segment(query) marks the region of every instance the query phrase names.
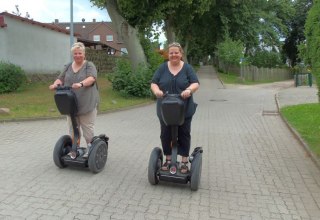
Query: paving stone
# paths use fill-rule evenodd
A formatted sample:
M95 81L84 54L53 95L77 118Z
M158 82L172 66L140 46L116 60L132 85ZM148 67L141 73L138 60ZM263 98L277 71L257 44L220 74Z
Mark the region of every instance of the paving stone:
M155 113L155 104L99 115L96 125L96 134L104 133L110 136L108 158L105 169L97 174L93 174L87 169L66 168L61 170L55 166L52 159L53 148L59 137L67 133L66 119L24 121L0 123L0 156L1 162L0 171L1 175L0 188L0 219L159 219L199 219L203 220L246 219L254 220L265 219L285 219L318 220L320 215L320 170L278 114L270 114L277 111L277 100L281 106L310 102L317 102L315 88L293 87L293 81L288 81L252 86L222 85L212 67L202 65L198 74L201 85L194 98L199 105L192 124L192 147L202 146L204 151L202 168L201 183L198 191L192 192L189 185L168 183L161 182L154 186L148 183L147 172L149 156L153 148L160 145L159 132L159 123Z

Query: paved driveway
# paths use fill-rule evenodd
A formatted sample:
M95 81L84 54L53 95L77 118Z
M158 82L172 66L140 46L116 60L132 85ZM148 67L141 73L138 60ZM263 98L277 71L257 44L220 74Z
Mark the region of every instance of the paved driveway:
M159 146L159 125L156 117L154 104L129 110L99 115L95 133L105 133L110 137L108 162L104 170L98 174L93 174L89 171L71 168L60 169L55 166L52 160L53 147L58 138L67 132L65 120L51 120L4 123L0 124L0 219L156 219L223 219L250 219L254 220L265 219L320 219L320 171L307 155L276 112L274 95L278 88L271 87L232 87L226 88L218 81L211 67L202 67L199 72L201 83L200 89L194 96L199 105L192 126L192 146L203 146L204 150L201 184L199 190L195 192L190 191L189 185L180 185L162 182L155 186L148 184L147 171L149 155L153 147Z

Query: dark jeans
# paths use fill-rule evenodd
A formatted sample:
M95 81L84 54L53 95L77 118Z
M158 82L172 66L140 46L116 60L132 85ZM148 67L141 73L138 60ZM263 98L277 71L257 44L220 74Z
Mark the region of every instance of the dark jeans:
M178 155L185 156L183 157L188 157L189 155L191 139L191 134L190 136L191 130L191 125L192 117L188 118L186 118L184 122L181 126L178 127ZM170 126L166 126L164 122L160 119L161 130L160 139L161 139L164 155L171 155L171 141L172 140L171 133L171 128Z

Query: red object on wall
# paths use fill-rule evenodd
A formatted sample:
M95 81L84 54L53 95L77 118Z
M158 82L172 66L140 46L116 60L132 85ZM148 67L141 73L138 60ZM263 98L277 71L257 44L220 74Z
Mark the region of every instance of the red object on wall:
M7 24L5 24L4 16L0 16L0 27L2 28L7 27Z

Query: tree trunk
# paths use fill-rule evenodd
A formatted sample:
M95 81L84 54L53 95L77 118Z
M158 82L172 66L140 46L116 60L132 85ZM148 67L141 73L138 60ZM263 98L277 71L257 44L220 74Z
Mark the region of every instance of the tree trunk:
M141 63L145 64L147 63L143 48L140 42L137 29L136 29L129 24L121 15L118 10L117 1L115 0L106 0L106 7L109 15L112 21L112 23L113 29L117 32L119 40L124 42L126 46L128 53L129 58L134 68L135 68Z
M183 48L184 53L183 54L183 58L184 62L188 63L187 55L188 53L189 42L187 39Z
M176 41L176 38L173 26L171 23L172 23L171 20L170 16L169 18L165 20L165 27L164 27L166 34L166 36L168 44L172 43Z

